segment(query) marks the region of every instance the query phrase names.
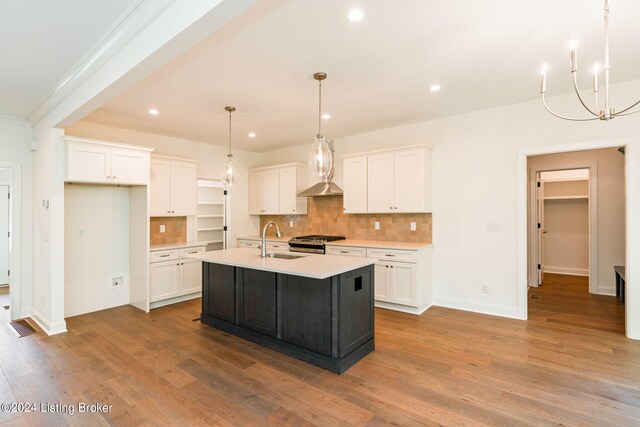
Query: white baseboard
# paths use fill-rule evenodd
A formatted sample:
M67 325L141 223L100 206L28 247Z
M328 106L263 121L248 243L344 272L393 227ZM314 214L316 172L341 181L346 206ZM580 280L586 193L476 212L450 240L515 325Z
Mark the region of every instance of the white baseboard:
M416 315L420 315L426 311L432 305L422 305L418 307L414 307L406 306L390 303L379 301L375 301L375 307L377 307L407 313Z
M543 270L545 273L558 274L570 275L579 276L589 276L589 271L587 267L587 269L573 268L564 267L550 266L544 266Z
M613 285L609 286L599 286L598 289L598 295L615 296L616 294L615 287L616 286Z
M167 299L150 303L150 309L153 309L169 305L186 301L193 299L199 298L202 296L202 292L197 292L195 293L181 296Z
M455 309L479 313L508 318L519 319L517 307L506 306L469 300L464 300L455 298L441 297L435 297L433 305L438 306Z
M63 320L56 322L52 323L36 310L32 308L31 313L31 317L42 330L48 335L53 335L62 333L67 332L66 326L66 322Z

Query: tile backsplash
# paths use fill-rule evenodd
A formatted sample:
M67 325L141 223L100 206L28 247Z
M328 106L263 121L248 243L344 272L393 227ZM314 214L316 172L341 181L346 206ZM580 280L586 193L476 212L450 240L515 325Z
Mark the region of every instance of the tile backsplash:
M152 245L178 243L186 243L187 227L186 217L150 217L150 244ZM160 229L161 224L165 226L165 232L161 234Z
M343 209L343 196L325 196L308 198L307 215L267 215L261 216L261 230L265 223L271 220L277 223L285 236L294 236L308 234L342 235L350 239L389 241L416 242L432 243L432 215L428 213L396 214L344 214ZM416 222L416 231L410 231L410 222ZM375 231L374 226L375 221L380 221L380 229ZM289 221L293 221L293 227L289 226Z

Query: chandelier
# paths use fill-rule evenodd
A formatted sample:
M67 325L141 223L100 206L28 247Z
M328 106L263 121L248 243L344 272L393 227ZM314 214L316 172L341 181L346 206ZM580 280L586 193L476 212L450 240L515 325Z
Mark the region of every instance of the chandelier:
M545 99L547 79L547 66L545 62L542 66L540 91L542 103L548 112L561 119L575 121L609 120L619 116L625 116L639 112L640 110L630 111L640 103L639 101L624 109L616 112L610 105L609 87L610 81L609 42L609 1L605 0L604 11L605 47L603 69L596 63L593 67L593 78L594 108L589 107L579 92L577 82L577 48L575 40L572 39L570 45L570 64L574 90L582 106L587 110L591 117L578 118L568 117L558 114L551 110ZM604 99L603 103L599 101L598 97L600 86L599 81L599 77L601 70L604 74Z

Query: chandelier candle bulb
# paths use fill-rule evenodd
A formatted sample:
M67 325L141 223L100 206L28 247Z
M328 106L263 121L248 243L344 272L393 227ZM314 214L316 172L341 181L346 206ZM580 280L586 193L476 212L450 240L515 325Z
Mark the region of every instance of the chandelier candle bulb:
M546 80L547 64L545 63L543 63L541 70L541 90L540 88L541 93L545 93L546 91Z
M571 72L577 72L577 52L576 43L575 39L572 39L570 43L570 54L571 68Z
M596 94L599 90L599 76L600 68L598 64L596 63L593 68L593 90Z

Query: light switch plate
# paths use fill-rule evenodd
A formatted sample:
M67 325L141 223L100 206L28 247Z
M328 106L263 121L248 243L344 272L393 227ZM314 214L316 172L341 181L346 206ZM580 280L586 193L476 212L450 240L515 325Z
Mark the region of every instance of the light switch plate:
M165 233L166 231L166 226L164 225L160 225L160 233Z
M410 230L412 231L416 231L417 229L416 222L411 222L410 225Z
M487 232L501 232L503 231L503 227L502 223L494 222L489 222L491 223L487 223Z
M292 228L294 227L294 222L295 221L291 220L289 222L289 227Z
M380 230L380 223L379 221L375 221L374 224L374 229L376 230Z

